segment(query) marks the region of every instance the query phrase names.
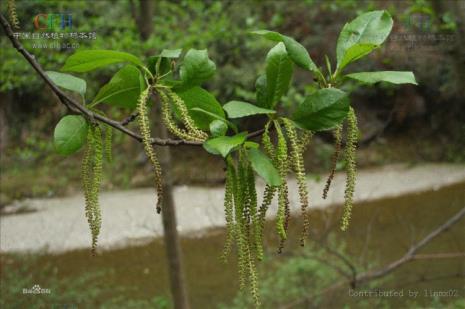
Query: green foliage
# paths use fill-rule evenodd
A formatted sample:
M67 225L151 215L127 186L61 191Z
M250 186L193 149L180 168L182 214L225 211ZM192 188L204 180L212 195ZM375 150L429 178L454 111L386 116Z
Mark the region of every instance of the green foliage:
M253 168L265 181L268 185L273 186L278 186L282 183L282 179L280 177L279 173L273 165L270 159L258 149L250 148L252 149L248 149L247 154Z
M112 64L119 63L130 62L138 66L143 66L142 62L135 56L131 54L123 52L108 50L86 50L84 51L79 51L67 58L65 64L61 70L71 72L87 72Z
M85 143L87 135L88 127L87 121L81 116L75 115L69 115L62 118L56 126L54 132L54 143L56 151L60 154L65 155L70 155L78 151Z
M100 103L104 103L119 107L127 108L132 110L136 107L140 93L146 88L142 89L141 88L140 78L142 77L138 68L132 65L126 65L115 74L110 81L101 88L90 105L95 106Z
M337 69L339 72L348 64L366 55L383 43L391 31L393 25L393 21L390 15L387 11L373 11L362 14L352 21L344 25L337 42Z
M283 42L286 48L286 50L290 58L295 64L304 69L315 72L319 70L318 69L313 61L310 57L307 50L299 43L294 39L276 32L265 30L257 30L250 33L263 36L269 40L279 42Z
M190 49L186 54L183 60L182 65L180 69L180 76L183 83L183 87L188 88L201 85L205 81L211 78L214 74L216 70L216 66L214 62L209 59L207 50L202 50Z
M394 84L411 84L418 85L412 72L390 71L379 71L377 72L363 72L347 74L346 77L365 83L369 84L373 84L379 82L386 82Z
M189 114L192 118L196 126L200 129L205 131L209 129L209 124L217 118L224 119L225 117L224 112L220 104L215 97L211 93L204 89L200 87L193 87L186 90L176 90L176 94L183 100L188 110ZM201 109L209 113L199 112L194 109ZM214 116L210 115L213 114Z
M292 115L292 120L296 122L302 128L313 131L319 131L331 129L335 127L345 119L349 110L349 101L347 93L335 88L324 88L326 89L321 89L306 97L304 101L298 106L296 112Z
M68 90L79 93L84 99L84 97L86 93L86 89L87 85L85 80L72 76L73 75L57 72L51 71L47 71L46 73L49 78L58 86L67 90Z
M206 141L203 145L204 149L211 153L216 155L220 154L224 157L227 157L230 152L236 149L246 141L247 133L243 132L237 134L233 136L222 136L210 139Z
M210 123L209 128L211 133L213 137L224 136L226 133L228 129L228 128L227 124L223 121L219 120L214 120Z
M266 58L266 97L263 108L274 108L283 95L287 93L292 76L293 70L293 64L287 53L283 43L278 43L275 47L271 49Z
M229 118L240 118L248 116L251 116L259 114L273 114L277 111L269 109L261 108L257 106L246 102L238 101L230 101L223 106L223 108L227 113Z

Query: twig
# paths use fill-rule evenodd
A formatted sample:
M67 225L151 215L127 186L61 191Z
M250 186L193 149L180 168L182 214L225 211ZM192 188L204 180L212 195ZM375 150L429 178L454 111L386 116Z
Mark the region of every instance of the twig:
M0 21L2 28L14 47L30 64L49 87L58 97L61 103L65 105L71 112L83 115L91 121L97 120L108 125L141 142L142 138L139 134L125 127L126 123L122 123L98 114L91 111L70 97L64 92L50 79L32 54L28 52L15 36L10 24L4 16L0 12ZM182 145L201 146L202 142L191 141L183 140L152 138L152 144L160 146L178 146ZM247 138L258 136L262 134L264 130L259 130L249 134Z
M126 126L130 123L134 121L138 116L138 112L135 112L133 113L121 121L120 123L122 126Z
M408 262L421 259L428 258L432 259L449 257L460 257L464 255L464 253L425 254L415 254L421 249L439 235L447 230L461 219L465 217L465 207L464 207L445 222L432 231L420 241L414 245L399 259L381 268L367 271L356 276L349 284L354 287L358 286L385 276L396 270L402 265ZM313 293L286 305L280 308L293 308L297 305L304 303L314 297L320 295L324 294L344 286L348 281L339 281L320 291Z

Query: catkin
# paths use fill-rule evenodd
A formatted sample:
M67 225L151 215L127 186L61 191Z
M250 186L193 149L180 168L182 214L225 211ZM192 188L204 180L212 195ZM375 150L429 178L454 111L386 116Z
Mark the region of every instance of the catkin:
M204 141L208 138L208 134L201 130L197 128L191 116L189 115L187 107L184 101L174 92L170 90L172 89L168 89L168 93L171 97L173 103L178 110L180 114L181 119L183 123L186 127L189 132L200 141Z
M163 118L165 125L171 133L179 137L188 140L204 142L208 138L208 134L201 130L197 128L193 119L189 114L187 107L182 99L174 92L171 89L167 88L159 92L162 100L162 106ZM179 128L172 117L172 106L179 112L179 116L187 131Z
M16 5L16 1L14 0L8 0L7 5L10 22L13 28L18 29L20 28L20 25L19 20L17 14Z
M150 86L143 91L141 93L138 100L137 110L139 114L138 121L140 131L142 136L142 140L145 152L153 167L155 176L155 186L157 191L158 197L156 208L158 213L160 213L162 208L163 200L163 196L162 173L160 163L154 150L151 143L151 135L148 116L147 113L147 107L146 103L148 99L150 92Z
M270 158L274 158L275 154L275 150L273 144L271 140L269 129L271 122L267 122L265 126L263 135L262 136L262 144L265 150L265 151Z
M88 129L87 143L82 162L81 175L85 201L85 213L90 227L92 240L92 254L95 254L99 234L101 226L101 212L99 204L99 191L102 177L103 149L103 144L101 130L97 125L93 125Z
M289 202L287 192L288 192L286 178L288 170L288 152L287 143L285 138L282 132L280 125L278 121L274 121L278 139L276 151L276 160L279 173L283 181L278 190L278 209L276 219L276 229L279 236L281 240L285 240L287 238L285 228L285 212L286 206Z
M112 127L108 125L106 125L105 128L105 156L108 162L112 162L113 159L112 154L112 142L113 136L112 138L113 133L112 131Z
M93 200L92 195L92 171L94 147L94 137L93 133L92 128L89 128L87 136L87 145L85 149L81 167L81 180L84 193L85 203L85 214L92 233L94 222Z
M326 199L329 190L331 185L331 183L334 177L338 159L340 153L342 140L342 125L339 125L333 132L333 133L335 140L335 146L334 144L335 149L332 157L332 161L331 170L329 175L327 179L325 187L323 191L323 199Z
M226 239L221 258L222 258L225 263L229 254L231 250L232 244L234 240L234 231L235 227L234 220L234 202L233 200L234 184L236 176L235 175L235 169L233 164L230 159L226 161L227 168L226 172L225 193L224 202L226 225Z
M94 214L93 215L94 224L91 226L92 232L92 251L95 253L96 248L101 226L101 212L99 202L99 194L103 171L103 149L102 132L99 126L95 125L93 129L94 154L93 175L91 196L92 200Z
M344 231L347 230L350 220L353 203L353 196L355 188L356 176L356 146L358 139L358 128L356 114L351 106L347 119L347 139L345 152L346 166L346 183L345 192L344 213L343 213L341 229Z
M286 129L287 135L290 141L291 149L291 160L293 164L293 168L296 175L297 180L298 184L300 201L301 205L301 209L303 220L303 225L300 242L301 242L302 247L305 243L305 239L310 225L307 210L309 202L308 201L308 192L305 172L303 156L304 143L298 140L297 132L293 123L288 119L284 118L282 119Z
M162 106L162 110L163 120L164 124L169 131L171 133L179 138L187 140L196 140L196 138L192 136L185 130L178 127L172 116L172 113L170 99L163 91L159 92L161 98Z
M262 203L257 213L258 217L258 225L259 231L255 232L257 233L255 241L256 241L255 246L257 250L257 259L262 261L263 257L263 237L265 225L266 217L266 213L271 203L276 191L277 187L268 185L266 185L264 191Z

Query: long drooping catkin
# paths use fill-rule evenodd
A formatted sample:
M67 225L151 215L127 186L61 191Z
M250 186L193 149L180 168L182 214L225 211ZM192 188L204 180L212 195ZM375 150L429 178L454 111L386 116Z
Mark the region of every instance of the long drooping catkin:
M101 212L99 204L99 193L103 169L102 170L103 158L103 148L102 133L100 127L97 125L93 125L88 129L87 142L87 146L85 150L82 162L81 177L85 200L85 212L91 232L92 242L92 253L95 254L99 234L101 226Z
M296 175L297 180L299 189L299 194L301 206L301 210L303 219L303 225L300 242L301 242L302 247L305 243L305 238L307 234L309 227L309 220L307 212L308 204L308 192L304 164L303 155L304 143L298 140L297 132L293 123L288 119L284 118L282 119L286 129L287 135L290 141L291 149L291 160L293 164L293 169Z
M162 173L160 163L154 150L151 143L151 135L149 121L147 113L147 102L150 92L150 86L140 93L137 108L139 114L138 121L139 126L142 137L142 140L145 152L153 167L154 171L155 181L155 185L158 195L158 199L156 208L158 213L160 213L162 208L163 200L163 196Z
M282 182L278 189L278 210L276 220L276 229L278 234L283 241L287 238L285 228L285 213L286 205L289 204L288 197L288 192L286 179L288 170L288 152L287 143L278 121L274 121L278 139L276 151L276 161L279 173L283 181Z
M351 106L347 119L347 140L345 152L346 166L346 185L345 192L344 213L343 213L341 229L344 231L348 228L350 220L353 203L353 196L355 188L356 176L356 147L359 135L356 114Z
M332 161L331 170L329 175L327 179L325 187L323 191L323 199L326 199L329 190L331 185L331 183L334 177L341 148L342 138L342 125L339 125L333 132L333 133L335 140L335 146L334 144L335 149L332 157Z
M103 171L103 147L102 132L99 126L94 126L93 129L94 157L93 172L93 176L91 190L91 195L93 207L93 217L94 223L92 227L92 248L93 252L95 252L100 231L101 225L101 212L99 202L99 194Z
M235 172L236 174L235 168L231 159L226 161L227 168L226 172L225 193L224 202L226 225L226 239L222 255L222 259L226 262L229 254L231 250L232 244L234 240L235 229L234 216L234 189L236 178Z

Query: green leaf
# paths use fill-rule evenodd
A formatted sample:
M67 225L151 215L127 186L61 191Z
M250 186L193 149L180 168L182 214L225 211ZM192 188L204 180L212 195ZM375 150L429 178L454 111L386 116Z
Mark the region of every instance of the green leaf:
M132 65L127 65L117 72L110 81L99 90L91 105L94 106L102 102L112 105L125 108L134 109L136 108L139 95L140 94L142 85L140 80L141 74L138 68Z
M332 129L341 123L345 118L349 110L349 100L346 93L336 88L325 88L319 90L305 98L305 99L298 107L292 118L297 125L305 129L313 131L318 131Z
M365 56L378 47L377 45L367 44L356 44L348 49L344 55L344 56L341 61L337 70L340 72L343 69L349 64Z
M180 69L180 76L184 86L185 87L199 86L205 81L211 78L214 74L216 70L216 66L213 61L209 59L208 55L207 50L202 50L190 49L186 54Z
M281 184L282 180L279 173L273 165L271 160L262 152L259 149L251 148L247 150L249 160L250 160L252 167L257 173L259 175L263 178L268 185L274 186L278 186Z
M249 33L254 34L262 36L269 40L277 42L281 42L282 40L282 35L279 33L274 31L264 30L256 30Z
M258 143L250 141L246 141L245 143L244 141L244 147L249 148L253 148L258 149L260 145Z
M290 58L295 64L304 69L315 72L319 70L318 69L306 50L304 46L303 46L291 37L280 34L281 33L265 30L258 30L250 32L253 34L261 35L269 40L277 42L283 42L286 48L288 54Z
M216 155L221 155L225 157L232 151L239 146L243 144L246 140L247 132L242 132L233 136L222 136L209 139L205 142L204 141L203 147L209 152Z
M180 54L181 56L182 49L163 49L159 56L161 57L170 58L179 58Z
M274 108L281 98L288 91L293 71L293 64L288 56L283 43L278 43L275 47L271 49L266 58L266 82L267 86L266 91L266 105L263 107L270 108Z
M363 53L359 53L359 57L351 57L354 61L367 54L372 50L383 43L386 39L391 31L393 24L393 20L387 11L379 10L362 14L349 23L345 24L339 36L336 49L337 57L338 70L341 71L345 65L346 65L352 61L344 60L349 49L356 45L365 45Z
M88 127L87 121L81 116L75 115L68 115L63 117L56 126L54 132L54 143L56 151L60 154L65 155L69 155L77 151L85 144L87 135Z
M238 101L230 101L223 106L223 108L227 113L229 118L238 118L259 114L269 114L276 113L276 111L268 109L261 108L252 104L246 102Z
M221 119L225 118L224 112L220 104L212 94L206 90L200 87L193 87L186 90L177 90L176 93L182 98L186 105L189 111L190 115L198 127L203 130L209 130L209 125L215 118L207 114L194 111L191 109L199 108L217 116Z
M108 50L86 50L84 51L79 51L68 57L64 65L61 70L63 71L78 72L87 72L105 66L116 63L126 62L130 62L138 66L143 66L142 62L135 56L131 54L123 52Z
M346 77L357 80L364 83L373 84L379 82L386 82L394 84L413 84L417 85L414 74L412 72L402 71L380 71L376 72L364 72L354 73L346 75Z
M84 97L86 92L86 81L82 79L76 77L69 74L51 71L47 71L46 74L56 85L62 88L75 92L79 93L82 97Z
M211 122L209 126L210 130L210 131L214 137L223 136L225 135L228 129L228 127L226 123L224 121L216 119Z
M171 62L169 58L157 56L151 56L150 58L149 56L147 63L147 67L152 74L155 75L161 76L166 74L167 73L171 70ZM168 76L163 77L165 78L170 77L171 79L172 75L173 74L168 74Z

